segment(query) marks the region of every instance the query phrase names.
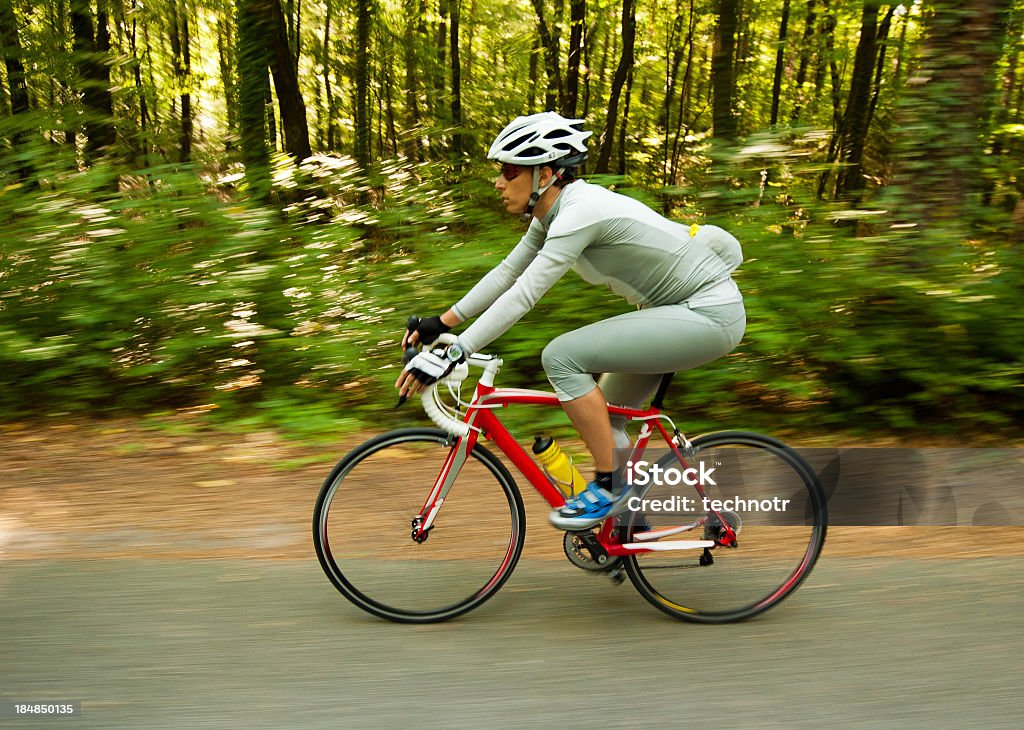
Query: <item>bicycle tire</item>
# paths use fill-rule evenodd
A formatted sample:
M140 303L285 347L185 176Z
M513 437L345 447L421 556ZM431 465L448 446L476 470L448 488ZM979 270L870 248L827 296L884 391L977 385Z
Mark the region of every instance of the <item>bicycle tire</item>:
M409 428L385 433L358 446L336 465L321 488L313 513L313 539L320 565L335 588L353 604L376 616L401 623L429 623L452 619L481 605L498 591L511 574L521 554L525 536L525 515L521 495L510 473L494 454L478 443L470 452L425 542L419 543L411 538L411 519L417 516L452 446L448 433L436 428Z
M706 486L710 499L725 502L733 492L733 505L756 506L755 511L719 512L731 526L739 528L737 548L716 547L710 551L710 565L703 550L649 552L627 556L624 565L628 576L640 595L660 610L683 621L702 623L727 623L748 619L769 609L793 593L810 573L822 550L827 532L827 499L811 466L796 452L777 439L751 432L727 431L702 436L692 441L694 460L714 459L721 485ZM633 541L641 529L657 528L669 524L680 524L711 513L697 507L669 515L646 508L627 515L626 541ZM776 495L785 511L759 511ZM673 453L657 462L664 468L679 463ZM706 534L667 536L665 540L707 538ZM648 491L643 498L666 497L664 486L659 494Z

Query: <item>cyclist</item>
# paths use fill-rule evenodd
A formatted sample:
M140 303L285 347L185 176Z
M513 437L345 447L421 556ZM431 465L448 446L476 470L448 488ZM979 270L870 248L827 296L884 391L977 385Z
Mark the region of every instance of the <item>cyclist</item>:
M730 233L711 225L690 228L668 220L636 200L575 178L575 169L587 159L586 140L592 133L583 129L583 120L566 119L553 111L515 118L494 140L487 157L502 164L495 185L508 212L520 215L530 226L515 248L459 301L442 315L422 319L415 332L407 332L402 344L434 341L438 335L475 316L477 320L458 336L458 343L421 352L409 362L396 383L401 395L410 395L443 377L467 355L479 351L514 325L570 267L589 283L604 284L639 308L558 336L542 352L542 365L564 408L591 454L597 474L584 491L550 516L552 524L564 530L584 530L626 509L631 490L626 486L613 490L613 448L630 446L623 419L609 419L607 402L639 408L653 393L665 372L688 370L726 355L738 345L746 326L743 299L731 275L743 260L740 244ZM603 373L598 384L590 373Z

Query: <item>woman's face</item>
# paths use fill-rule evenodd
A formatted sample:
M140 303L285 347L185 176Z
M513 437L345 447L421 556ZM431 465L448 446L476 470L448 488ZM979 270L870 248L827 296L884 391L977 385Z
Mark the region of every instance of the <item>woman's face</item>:
M501 194L507 212L518 215L526 210L532 190L532 179L533 173L530 167L521 166L504 163L494 183L495 187Z

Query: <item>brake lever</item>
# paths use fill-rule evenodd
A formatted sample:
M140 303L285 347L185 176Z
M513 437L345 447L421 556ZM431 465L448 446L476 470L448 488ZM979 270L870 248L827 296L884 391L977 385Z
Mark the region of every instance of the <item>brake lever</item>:
M402 359L404 365L408 365L414 357L418 354L418 350L413 345L405 349ZM407 396L403 394L399 396L398 400L393 409L396 409L403 405L407 400ZM415 318L418 325L418 318L412 315L409 319L410 324Z
M419 326L420 322L420 318L415 314L408 317L406 325L407 332L407 336L417 330Z

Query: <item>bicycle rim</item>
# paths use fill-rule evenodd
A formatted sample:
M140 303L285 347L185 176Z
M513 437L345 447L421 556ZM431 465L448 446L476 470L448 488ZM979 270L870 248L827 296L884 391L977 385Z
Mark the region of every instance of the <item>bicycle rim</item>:
M710 563L702 549L640 553L627 557L626 572L641 595L662 611L684 620L706 623L722 623L746 619L765 611L792 593L808 575L819 555L825 540L827 516L826 499L813 471L798 454L773 438L745 432L722 432L694 440L694 461L714 468L714 484L703 482L712 508L717 499L719 514L738 532L736 548L718 546L710 550ZM663 486L650 488L643 498L672 503L673 511L652 508L651 502L627 516L629 541L649 527L654 529L691 524L712 514L691 487ZM662 540L707 540L716 523L712 523ZM693 506L683 510L675 496L694 498ZM675 457L665 457L662 467L679 466Z
M318 558L328 578L347 599L372 614L395 621L421 623L446 620L467 612L493 596L512 572L523 548L525 520L521 497L508 471L492 453L478 444L470 453L423 544L411 539L411 521L418 515L451 449L447 434L437 429L421 428L389 432L356 448L335 467L322 488L313 515L313 535Z

